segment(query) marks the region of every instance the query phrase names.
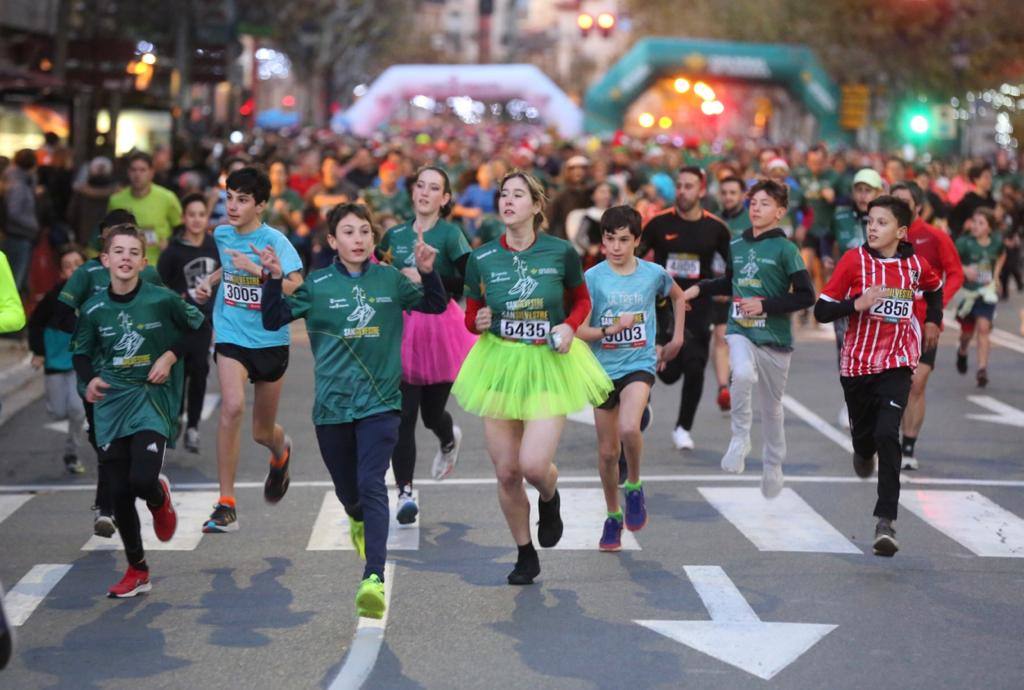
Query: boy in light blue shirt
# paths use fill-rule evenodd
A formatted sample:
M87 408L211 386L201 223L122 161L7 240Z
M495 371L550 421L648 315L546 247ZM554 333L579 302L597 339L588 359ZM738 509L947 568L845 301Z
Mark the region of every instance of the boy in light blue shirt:
M213 231L222 267L196 289L196 301L200 303L214 297L215 356L221 392L221 403L217 439L220 498L202 531L210 533L236 531L238 527L234 485L239 460L242 415L245 409L245 381L254 382L255 391L252 426L254 440L271 451L270 466L264 488L265 501L276 504L288 489L291 442L275 419L288 361L290 333L287 327L272 331L263 328L261 306L263 287L267 277L259 263L260 251L271 246L280 260L284 274L283 291L290 295L302 282L302 263L294 247L282 233L262 223L261 218L270 194L270 181L265 173L254 168L242 168L231 173L227 179L226 225L220 225ZM215 296L212 288L219 283Z
M677 355L683 344L685 305L682 290L660 265L638 259L635 255L640 240L642 221L638 212L626 205L607 209L601 218L602 246L606 260L586 271L585 278L593 306L589 321L578 329L576 336L590 342L595 355L613 382L614 388L607 401L595 409L595 424L599 447L599 471L608 512L599 546L601 551L620 551L623 525L632 532L642 529L647 524L647 513L639 470L643 447L641 420L658 369ZM671 298L676 315L672 340L664 346L656 345L656 302L665 297ZM625 486L625 515L620 507L618 489L618 462L620 451L625 453L628 471Z

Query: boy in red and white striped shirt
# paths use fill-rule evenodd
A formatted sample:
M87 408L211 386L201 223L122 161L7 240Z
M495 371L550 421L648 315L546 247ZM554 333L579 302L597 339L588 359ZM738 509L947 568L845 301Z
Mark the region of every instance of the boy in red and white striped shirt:
M875 531L874 550L877 555L892 556L899 549L892 523L897 517L901 461L900 424L909 395L913 370L917 367L923 345L928 350L937 343L942 315L942 281L925 259L914 255L913 246L905 241L913 213L905 202L892 196L880 196L870 203L866 244L843 255L814 307L815 318L822 323L849 315L849 325L841 352L840 378L850 415L854 470L860 478L871 477L876 451L878 456L878 498L873 514L879 518ZM922 294L927 306L923 336L914 312L914 295Z

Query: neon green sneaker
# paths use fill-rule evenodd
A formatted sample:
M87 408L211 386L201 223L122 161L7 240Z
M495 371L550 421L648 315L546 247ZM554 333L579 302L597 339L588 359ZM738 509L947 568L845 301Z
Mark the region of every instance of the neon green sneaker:
M365 526L363 521L357 521L350 518L349 521L351 541L358 555L365 561L366 557L365 552Z
M375 619L382 619L386 608L385 593L384 585L376 574L372 574L371 576L363 580L357 592L355 601L358 616Z

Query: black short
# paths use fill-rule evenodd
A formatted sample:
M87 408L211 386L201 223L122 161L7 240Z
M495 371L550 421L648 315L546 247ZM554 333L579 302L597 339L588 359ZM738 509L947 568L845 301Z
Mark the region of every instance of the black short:
M934 370L936 361L937 347L925 350L922 350L919 361L920 364L925 364L929 366Z
M248 348L229 343L218 343L215 347L215 361L218 356L223 356L237 361L243 365L247 371L250 382L273 382L279 380L284 374L289 364L289 345L263 348Z
M628 374L620 378L613 381L613 389L609 394L608 398L605 402L598 406L598 409L607 410L611 410L618 407L620 400L620 395L623 389L630 384L639 381L646 383L650 386L653 386L655 382L655 376L649 372L643 371L636 371Z
M720 302L715 300L712 300L710 312L710 321L713 326L724 325L728 322L728 318L731 304L729 301Z

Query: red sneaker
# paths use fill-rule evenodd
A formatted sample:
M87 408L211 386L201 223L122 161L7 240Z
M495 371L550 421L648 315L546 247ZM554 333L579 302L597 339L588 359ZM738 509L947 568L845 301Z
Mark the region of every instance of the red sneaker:
M154 529L156 536L160 541L165 542L169 541L174 535L177 527L177 519L176 512L173 506L169 484L167 477L161 474L159 477L159 481L164 492L165 499L162 505L156 509L148 506L153 517Z
M151 587L148 571L144 571L129 565L128 569L120 582L113 586L108 591L109 598L130 598L142 593L151 591Z
M717 403L723 413L731 410L731 398L729 390L727 386L720 386L717 398Z

